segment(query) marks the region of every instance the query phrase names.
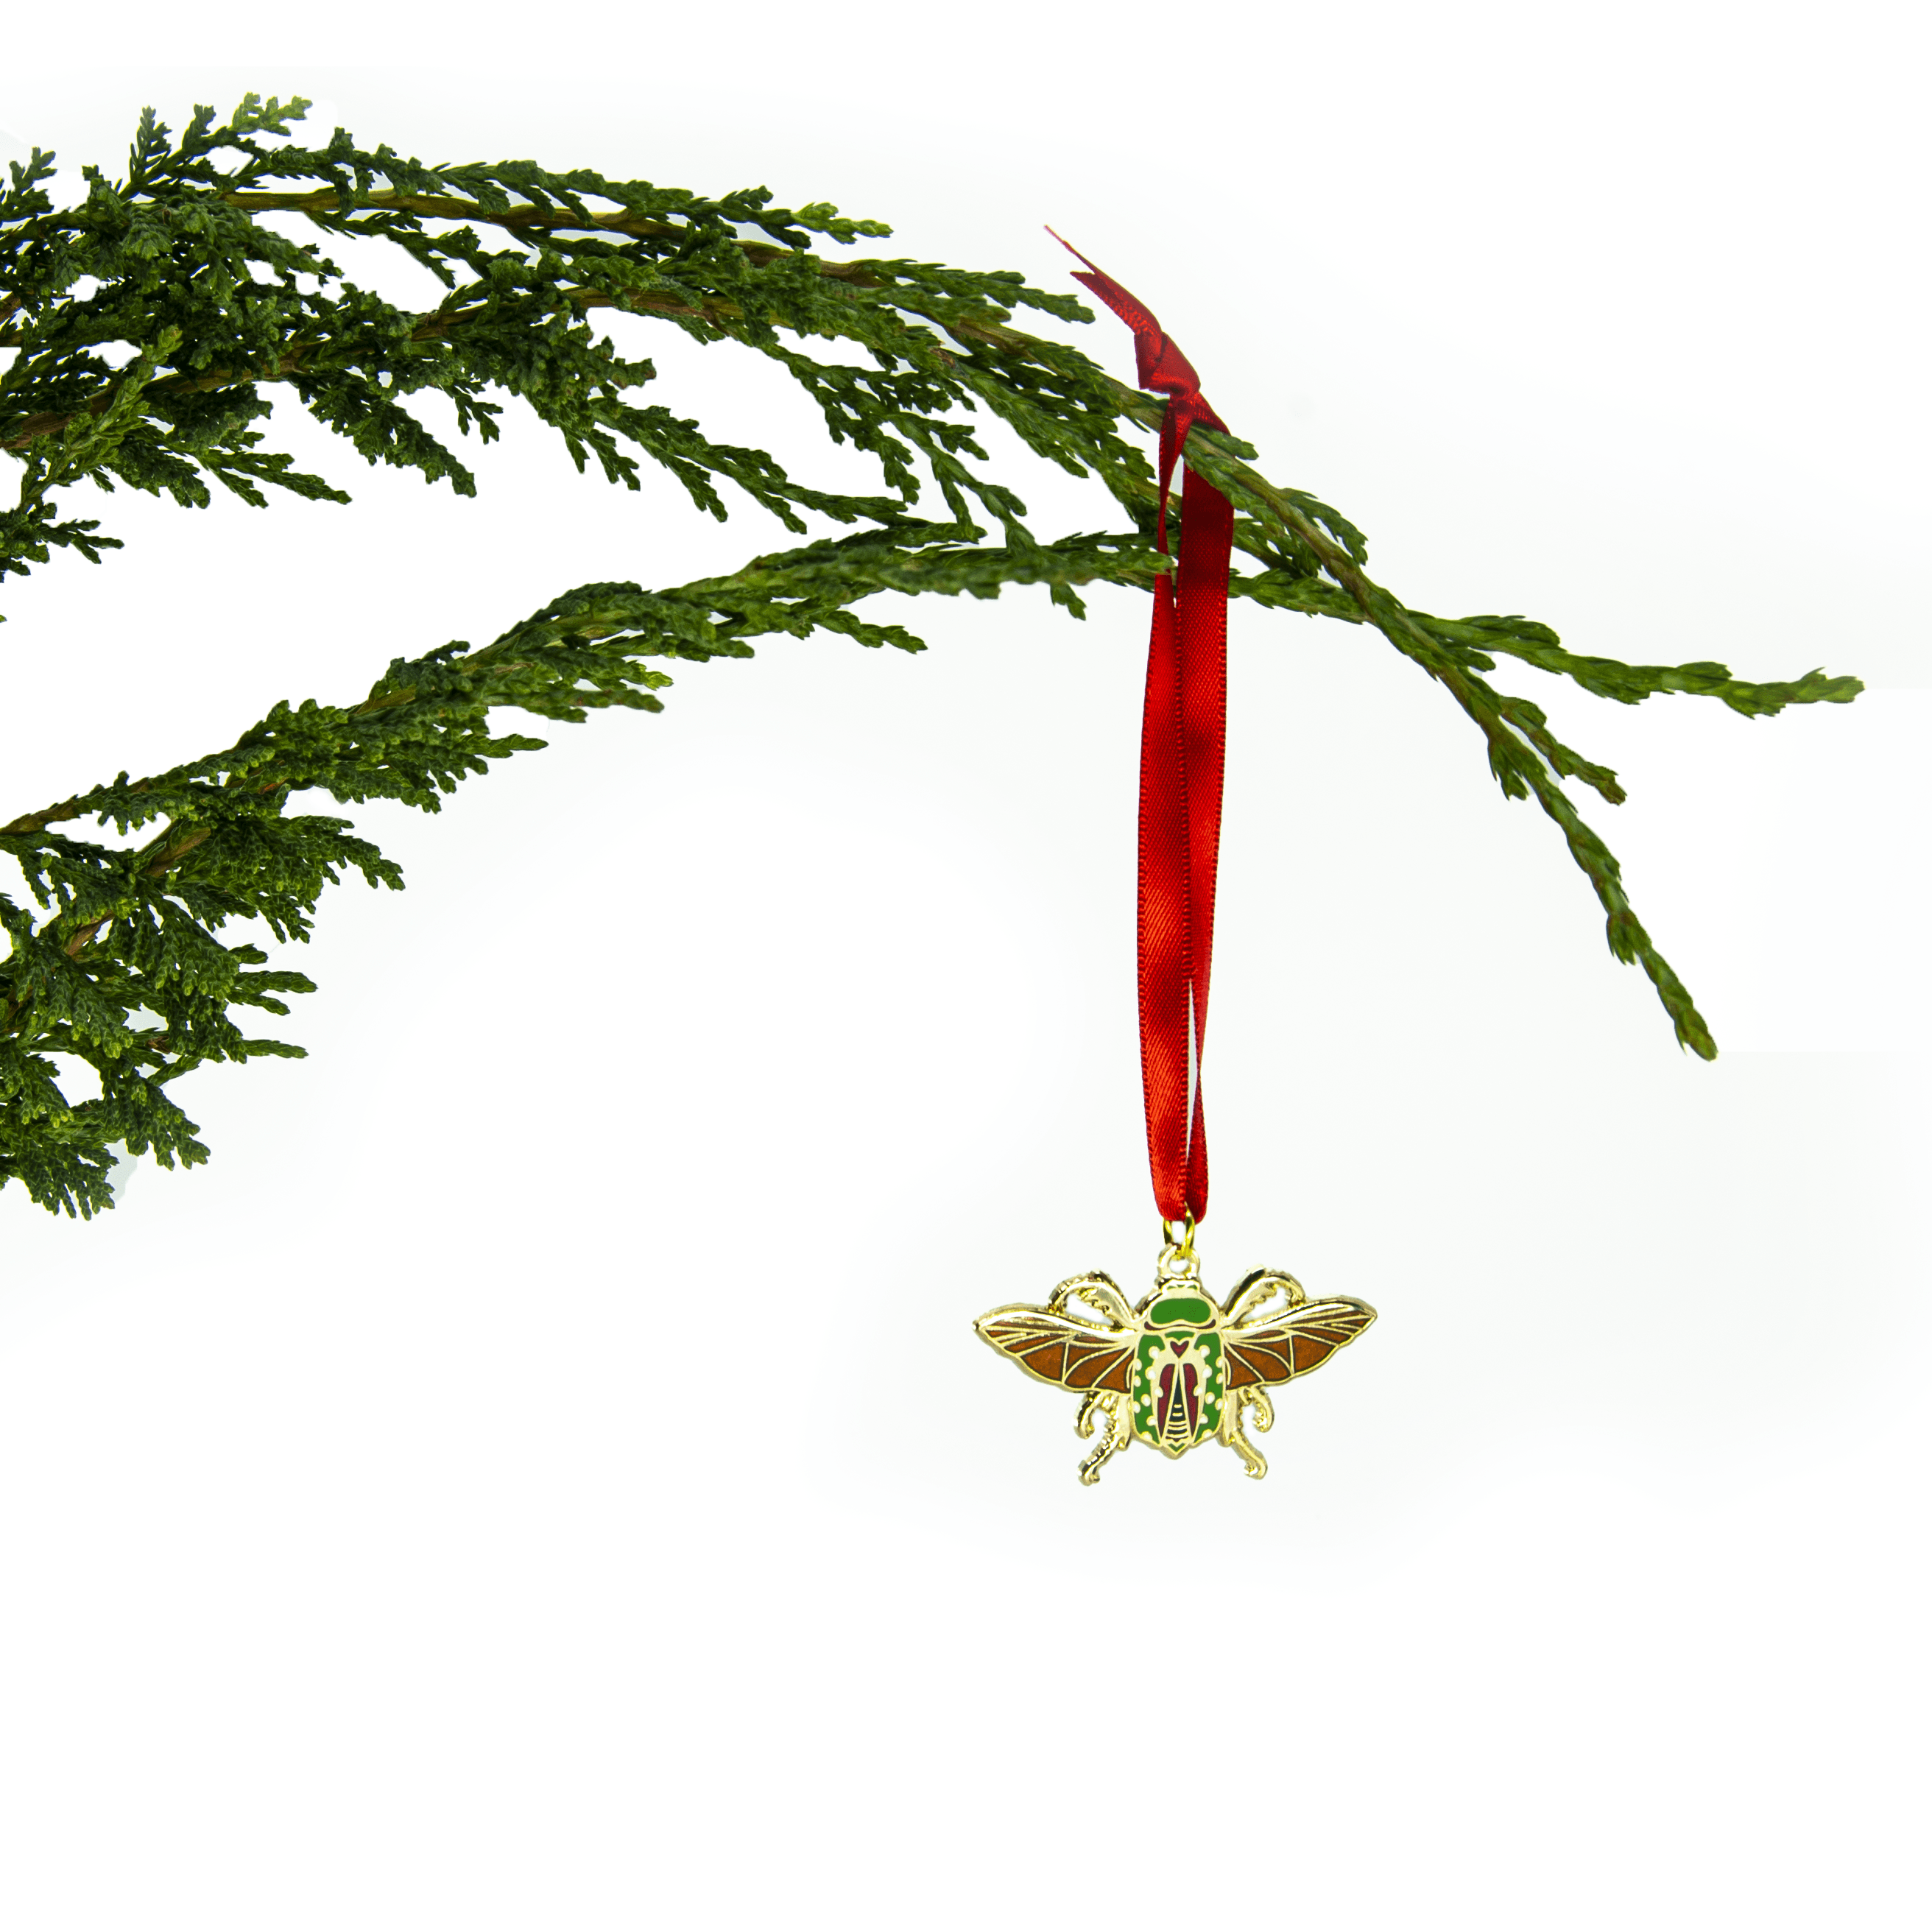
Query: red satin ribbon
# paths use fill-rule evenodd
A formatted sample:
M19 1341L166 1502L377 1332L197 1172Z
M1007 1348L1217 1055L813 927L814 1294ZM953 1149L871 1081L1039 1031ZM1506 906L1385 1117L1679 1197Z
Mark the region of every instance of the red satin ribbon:
M1168 1222L1205 1217L1208 1173L1200 1076L1208 998L1226 745L1227 599L1234 512L1228 499L1191 467L1185 470L1178 569L1156 580L1144 709L1141 764L1138 945L1139 1020L1150 1168L1159 1213ZM1167 556L1166 499L1174 466L1194 424L1228 428L1202 397L1197 372L1142 304L1056 235L1088 267L1078 280L1134 330L1139 386L1168 396L1160 440L1157 544Z

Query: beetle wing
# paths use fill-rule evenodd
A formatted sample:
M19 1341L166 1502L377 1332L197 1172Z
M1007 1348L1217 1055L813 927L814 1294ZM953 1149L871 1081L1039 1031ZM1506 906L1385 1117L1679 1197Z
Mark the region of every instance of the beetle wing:
M1280 1317L1250 1324L1233 1324L1222 1334L1229 1390L1257 1384L1282 1384L1317 1367L1338 1348L1350 1342L1376 1319L1376 1310L1363 1303L1343 1298L1300 1304Z
M975 1330L992 1346L1009 1356L1025 1372L1042 1382L1077 1390L1128 1391L1135 1333L1132 1330L1106 1329L1036 1306L1016 1305L994 1310L974 1322Z

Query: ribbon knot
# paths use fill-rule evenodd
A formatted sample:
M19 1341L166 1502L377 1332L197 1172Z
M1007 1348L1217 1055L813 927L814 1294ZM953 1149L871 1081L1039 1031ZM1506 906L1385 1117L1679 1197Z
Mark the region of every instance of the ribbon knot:
M1208 1197L1208 1162L1200 1076L1209 987L1226 744L1227 596L1234 513L1227 498L1190 466L1184 472L1180 552L1174 572L1163 572L1156 583L1143 717L1140 790L1138 954L1140 1031L1150 1167L1158 1210L1166 1221L1204 1219ZM1138 386L1167 395L1160 442L1157 548L1168 556L1166 510L1174 468L1192 427L1228 428L1201 395L1198 373L1145 306L1056 234L1089 272L1074 275L1135 332Z
M1134 331L1138 387L1168 396L1160 434L1158 547L1166 554L1166 501L1173 471L1190 430L1197 422L1226 433L1228 426L1201 394L1200 379L1192 364L1145 306L1048 226L1048 232L1085 265L1088 272L1075 272L1072 278L1084 285Z

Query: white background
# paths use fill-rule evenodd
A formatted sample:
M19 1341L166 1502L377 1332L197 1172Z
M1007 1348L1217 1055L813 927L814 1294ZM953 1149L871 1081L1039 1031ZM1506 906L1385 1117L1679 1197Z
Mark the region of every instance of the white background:
M1354 1294L1382 1320L1362 1344L1283 1398L1264 1484L1204 1450L1174 1466L1143 1450L1075 1481L1074 1404L998 1361L968 1323L1096 1266L1146 1280L1156 1232L1145 1184L1131 970L1133 793L1146 603L1102 590L1083 626L1039 593L885 614L919 626L922 658L820 638L680 670L664 715L542 728L554 746L470 782L439 817L367 808L358 822L405 866L404 896L356 881L289 962L321 983L267 1024L311 1058L200 1072L176 1090L215 1151L89 1226L0 1193L0 1918L20 1930L1292 1922L1313 1928L1915 1926L1924 1923L1925 748L1932 673L1918 590L1925 509L1923 47L1906 9L1640 6L709 10L686 22L579 8L418 22L392 9L262 23L257 9L14 38L0 68L0 126L117 169L138 110L300 92L331 124L430 161L528 155L717 192L826 200L895 223L884 249L1071 287L1052 220L1160 315L1264 468L1327 496L1370 532L1372 568L1399 596L1446 614L1524 610L1575 650L1864 676L1853 705L1750 722L1684 698L1624 710L1505 664L1631 800L1585 795L1725 1052L1682 1055L1640 974L1609 957L1602 922L1552 828L1489 778L1478 736L1443 694L1371 634L1238 605L1222 916L1208 1062L1211 1278L1288 1267L1316 1292ZM195 515L116 496L98 511L130 548L98 571L64 557L10 590L1 815L228 742L277 699L359 695L393 655L479 642L580 581L728 568L782 534L754 509L720 528L656 476L640 495L580 478L526 423L476 451L480 500L365 470L285 411L277 429L356 494ZM675 405L818 479L863 478L768 370L637 329ZM1047 472L993 436L1048 532L1112 526L1099 488ZM1109 317L1077 332L1124 374L1131 339Z

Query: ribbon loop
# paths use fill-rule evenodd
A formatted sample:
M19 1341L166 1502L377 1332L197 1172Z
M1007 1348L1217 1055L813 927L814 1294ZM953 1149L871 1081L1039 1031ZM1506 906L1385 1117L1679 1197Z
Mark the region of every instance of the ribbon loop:
M1157 1208L1165 1222L1204 1219L1209 1177L1200 1074L1208 998L1226 746L1227 596L1234 512L1227 497L1190 467L1184 471L1179 560L1156 584L1143 716L1140 784L1138 953L1140 1034L1150 1166ZM1166 506L1174 468L1195 424L1227 428L1201 394L1197 372L1144 305L1056 234L1089 272L1074 275L1135 332L1138 386L1168 397L1160 433L1157 548L1167 556Z

